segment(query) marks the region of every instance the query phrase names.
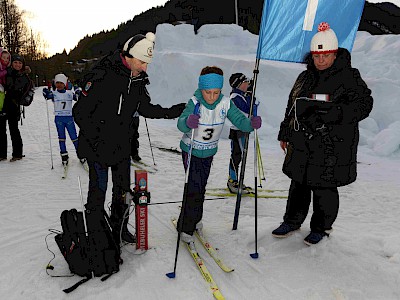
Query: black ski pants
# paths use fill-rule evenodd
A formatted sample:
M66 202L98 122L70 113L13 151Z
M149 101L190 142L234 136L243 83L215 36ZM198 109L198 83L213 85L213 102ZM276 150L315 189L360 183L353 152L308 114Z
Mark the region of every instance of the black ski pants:
M242 155L245 139L245 133L238 130L230 129L229 139L231 139L231 153L229 167L229 179L231 179L235 181L238 181L239 168L240 162L241 164Z
M186 197L184 196L182 207L178 222L178 229L192 236L196 228L196 224L202 219L203 213L203 207L205 196L206 187L213 159L213 156L205 158L199 158L191 155L191 157L188 180ZM187 169L188 153L183 151L182 156L185 172Z
M23 153L23 144L19 128L19 124L18 124L20 117L19 115L15 115L11 114L11 115L0 116L0 158L7 158L7 133L6 124L8 121L9 132L10 130L10 135L12 143L12 157L22 157Z
M110 165L88 159L89 173L89 185L87 203L89 207L97 207L104 208L105 201L108 182L108 176L109 168L111 168L112 181L113 185L112 190L112 203L123 203L122 197L124 193L130 189L130 160L127 158L114 165Z
M300 227L306 218L311 201L311 192L313 195L313 212L310 224L311 231L316 232L323 232L332 229L332 226L337 217L339 208L339 196L337 187L323 188L325 187L313 187L292 180L291 183L284 218L284 222L289 224L296 228Z

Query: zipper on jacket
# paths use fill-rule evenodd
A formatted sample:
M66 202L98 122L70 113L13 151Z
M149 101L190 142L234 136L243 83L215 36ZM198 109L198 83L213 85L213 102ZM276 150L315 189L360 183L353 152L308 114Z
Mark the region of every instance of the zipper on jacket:
M122 92L120 96L119 106L117 114L119 115L121 114L122 104L122 103L124 100L122 96ZM133 80L132 79L134 78L130 77L129 80L127 92L128 96L130 94L130 90L131 84Z
M120 115L121 113L121 111L123 99L122 92L120 95L119 107L118 110L117 115Z
M128 91L128 96L130 93L130 89L133 77L132 76L129 78Z

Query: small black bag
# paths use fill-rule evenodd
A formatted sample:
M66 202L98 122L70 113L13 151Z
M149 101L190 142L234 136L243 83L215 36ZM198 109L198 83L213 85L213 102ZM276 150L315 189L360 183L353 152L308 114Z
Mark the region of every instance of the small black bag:
M25 94L24 94L19 103L19 104L23 106L27 106L31 105L31 104L33 100L34 92L33 88L32 88Z
M23 106L27 106L31 105L32 102L34 97L34 92L35 94L33 82L28 76L26 76L29 81L29 85L26 89L24 93L20 99L19 104Z
M68 264L71 273L87 278L80 281L70 288L63 290L68 293L74 290L81 284L92 278L92 274L97 277L105 275L102 279L103 282L113 274L119 271L119 265L121 261L119 247L114 241L108 216L104 210L85 210L87 230L85 230L85 223L83 217L83 213L74 209L63 211L60 216L63 233L57 234L55 240L61 252Z

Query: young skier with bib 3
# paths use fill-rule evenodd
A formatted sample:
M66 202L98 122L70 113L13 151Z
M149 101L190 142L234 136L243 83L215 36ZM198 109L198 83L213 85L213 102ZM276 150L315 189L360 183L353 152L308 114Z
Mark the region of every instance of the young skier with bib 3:
M198 88L186 106L177 123L178 129L184 133L179 146L182 150L182 157L185 170L188 174L187 185L185 182L185 191L184 200L178 222L178 230L181 234L181 239L194 248L194 241L193 234L196 229L201 235L202 224L203 206L205 195L207 181L210 173L211 165L213 158L217 151L219 138L223 128L226 119L229 119L236 127L245 132L250 132L261 127L261 119L259 116L248 118L233 104L232 100L222 94L221 92L223 85L223 71L219 68L215 66L206 66L201 72L198 83Z

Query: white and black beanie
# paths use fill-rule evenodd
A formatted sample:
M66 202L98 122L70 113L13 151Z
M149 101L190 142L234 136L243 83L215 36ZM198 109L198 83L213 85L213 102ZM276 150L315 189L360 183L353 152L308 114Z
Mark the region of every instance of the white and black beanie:
M249 81L247 77L242 73L235 73L233 74L232 74L229 80L230 86L233 88L238 88L243 82L248 81Z
M124 56L133 57L147 63L151 63L153 55L155 36L155 33L149 32L145 35L139 34L132 37L126 41L122 50L122 53Z

